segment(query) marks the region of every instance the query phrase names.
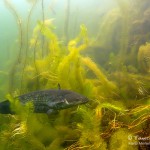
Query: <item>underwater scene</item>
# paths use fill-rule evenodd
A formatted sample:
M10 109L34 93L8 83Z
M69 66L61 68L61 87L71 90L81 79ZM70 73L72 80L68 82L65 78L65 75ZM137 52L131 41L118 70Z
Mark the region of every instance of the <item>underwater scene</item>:
M150 0L0 0L0 28L1 32L0 37L0 150L150 150Z

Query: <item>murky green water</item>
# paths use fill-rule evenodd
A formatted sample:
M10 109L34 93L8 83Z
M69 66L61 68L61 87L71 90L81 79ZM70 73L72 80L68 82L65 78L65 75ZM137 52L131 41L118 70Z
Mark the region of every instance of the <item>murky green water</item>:
M0 18L1 22L0 27L1 31L0 38L0 120L0 149L5 150L27 150L127 150L148 149L150 145L150 58L150 4L149 0L106 0L108 1L100 0L30 0L0 0L0 7L1 13ZM82 95L67 94L60 93L63 89L75 92ZM38 101L38 107L44 109L43 114L39 111L35 111L37 99ZM81 95L87 97L89 101L81 105L82 101ZM50 96L46 95L44 91L54 89L53 93L49 92ZM10 112L10 109L13 114L1 114L4 112ZM26 93L28 97L20 96ZM44 94L40 92L42 90ZM32 94L28 93L35 92Z

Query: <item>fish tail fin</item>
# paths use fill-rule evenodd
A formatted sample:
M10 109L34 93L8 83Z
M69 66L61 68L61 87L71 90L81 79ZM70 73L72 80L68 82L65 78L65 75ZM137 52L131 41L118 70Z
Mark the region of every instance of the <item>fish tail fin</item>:
M10 109L10 104L9 100L5 100L5 101L0 102L0 113L3 114L12 114L11 107Z

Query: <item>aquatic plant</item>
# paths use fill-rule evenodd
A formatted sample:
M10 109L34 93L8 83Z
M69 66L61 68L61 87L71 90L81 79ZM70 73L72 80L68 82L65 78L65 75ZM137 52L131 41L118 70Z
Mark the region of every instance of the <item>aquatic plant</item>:
M29 35L30 37L29 32L30 22L31 16L37 2L37 0L34 0L33 3L33 5L32 5L27 18L26 33L26 42L25 53L24 58L25 56L22 70L21 83L21 91L23 87L22 88L23 84L24 74L24 70L27 64L28 55L29 47Z
M102 150L106 150L107 145L104 140L101 136L100 131L102 130L99 128L101 125L101 121L102 117L101 110L102 112L101 108L97 107L94 111L92 110L79 108L79 113L82 113L83 121L82 123L77 124L78 127L81 133L81 135L79 141L79 149L96 149L94 150L101 148Z
M69 39L68 29L69 30L70 14L70 0L67 0L67 5L65 19L64 32L66 40L67 43Z
M119 90L118 89L118 93L121 99L126 102L126 101L130 103L129 99L136 100L134 99L139 99L143 97L145 97L149 94L148 90L149 92L149 87L146 87L145 84L146 80L147 80L145 76L145 79L142 79L140 75L132 74L128 73L127 68L125 68L125 71L119 72L115 72L111 74L112 79L115 81ZM130 92L131 91L133 92Z
M94 89L98 91L95 91L96 96L97 94L102 96L107 97L108 94L110 97L110 94L112 94L111 96L116 95L115 94L116 91L117 93L117 88L115 84L107 79L107 78L98 67L91 59L87 57L88 58L84 58L83 56L82 60L83 64L87 66L95 75L98 80L97 83L97 87L98 88Z
M132 140L129 139L130 135L132 137L133 135L126 129L120 129L116 131L116 132L112 134L111 139L110 137L109 149L114 150L112 149L119 150L126 150L128 149L133 150L137 150L138 148L138 146L137 145L133 145L131 144L135 142L136 143L137 141L132 139Z
M18 57L15 62L14 62L12 67L10 71L10 75L9 80L10 84L9 82L9 92L12 92L13 90L14 80L17 67L17 66L19 63L20 61L21 63L21 57L23 45L23 32L22 25L22 21L18 13L15 8L11 3L9 0L6 0L4 1L7 7L12 13L15 18L16 22L18 26L19 32L19 52Z
M144 44L146 45L141 45L138 52L138 58L137 56L139 67L139 69L142 71L140 72L147 73L150 71L150 44L148 43Z

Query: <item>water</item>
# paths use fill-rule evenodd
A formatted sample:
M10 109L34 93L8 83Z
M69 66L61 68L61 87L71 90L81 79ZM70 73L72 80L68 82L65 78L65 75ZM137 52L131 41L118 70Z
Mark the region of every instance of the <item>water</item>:
M149 15L150 17L150 1L130 0L59 0L0 0L1 19L0 27L1 31L0 38L0 100L10 99L11 107L16 113L15 115L0 114L0 149L4 150L15 149L20 149L24 150L28 149L37 150L45 149L52 150L78 150L82 149L89 150L112 150L116 149L126 150L131 149L135 150L149 147L150 143L149 111L150 105L150 27ZM88 97L91 101L87 104L81 105L66 109L50 115L33 113L34 107L31 102L23 106L13 97L34 91L60 88L74 91Z

